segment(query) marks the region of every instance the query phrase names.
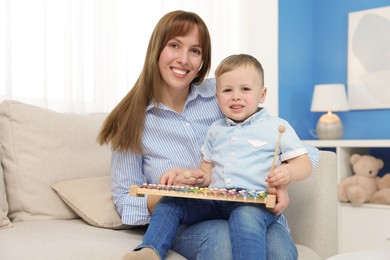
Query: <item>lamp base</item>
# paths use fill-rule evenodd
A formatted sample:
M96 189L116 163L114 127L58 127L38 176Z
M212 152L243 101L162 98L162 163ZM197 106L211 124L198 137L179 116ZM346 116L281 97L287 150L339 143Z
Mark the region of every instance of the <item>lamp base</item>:
M336 139L341 139L343 134L343 126L341 121L339 117L335 114L332 113L328 113L323 115L318 120L316 129L318 138L321 139L325 140Z

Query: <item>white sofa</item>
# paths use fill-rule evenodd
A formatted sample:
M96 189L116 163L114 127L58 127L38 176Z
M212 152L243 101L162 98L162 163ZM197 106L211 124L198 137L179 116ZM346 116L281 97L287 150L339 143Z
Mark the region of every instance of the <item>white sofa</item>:
M110 151L108 146L99 146L96 142L96 137L106 114L81 114L61 113L14 101L3 101L0 105L0 132L1 158L0 179L0 260L37 259L57 259L62 260L85 259L121 259L123 255L140 243L144 229L122 225L113 205L111 194L110 167ZM335 154L330 152L321 152L320 164L315 174L303 182L290 185L291 204L286 213L290 224L293 236L298 245L300 259L322 259L337 253L337 212ZM167 259L183 259L180 255L170 251Z

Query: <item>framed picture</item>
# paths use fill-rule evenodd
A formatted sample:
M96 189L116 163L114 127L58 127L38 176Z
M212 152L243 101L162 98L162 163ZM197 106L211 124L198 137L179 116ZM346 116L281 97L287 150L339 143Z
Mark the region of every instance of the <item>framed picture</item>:
M390 7L384 7L349 13L348 20L348 90L349 108L352 110L375 109L386 109L390 108Z

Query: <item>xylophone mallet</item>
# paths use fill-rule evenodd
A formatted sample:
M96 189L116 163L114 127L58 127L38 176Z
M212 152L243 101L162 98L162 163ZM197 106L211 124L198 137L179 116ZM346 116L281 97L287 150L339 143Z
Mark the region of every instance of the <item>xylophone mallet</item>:
M278 128L279 134L275 150L272 164L271 168L271 172L272 172L275 166L276 159L278 155L280 146L282 132L283 134L285 131L285 127L282 125L281 124Z

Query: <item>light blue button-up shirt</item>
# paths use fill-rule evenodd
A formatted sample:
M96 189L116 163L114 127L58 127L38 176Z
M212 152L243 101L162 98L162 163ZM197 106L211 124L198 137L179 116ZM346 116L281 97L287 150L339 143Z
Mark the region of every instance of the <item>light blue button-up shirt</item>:
M285 131L281 134L279 151L276 162L277 166L281 161L285 161L307 153L307 151L304 145L288 122L278 117L271 117L267 112L265 107L241 123L237 123L227 118L219 120L212 124L208 132L203 150L204 154L204 160L213 164L212 175L211 188L244 188L250 190L265 190L267 185L264 180L270 172L279 136L278 130L279 126L285 126Z
M190 168L194 168L199 167L202 157L201 148L203 145L208 129L213 122L224 117L219 108L215 96L215 92L216 88L215 79L207 79L202 85L198 86L192 85L184 110L181 114L174 111L161 104L158 108L151 104L147 107L144 132L142 138L143 155L138 155L129 151L123 152L112 151L111 171L112 177L112 193L116 209L121 216L122 222L129 225L143 225L149 223L150 219L150 215L147 208L146 197L135 197L129 196L129 189L130 185L140 185L145 182L150 183L159 183L161 175L173 167ZM313 151L309 152L314 166L318 164L318 150L312 146Z

